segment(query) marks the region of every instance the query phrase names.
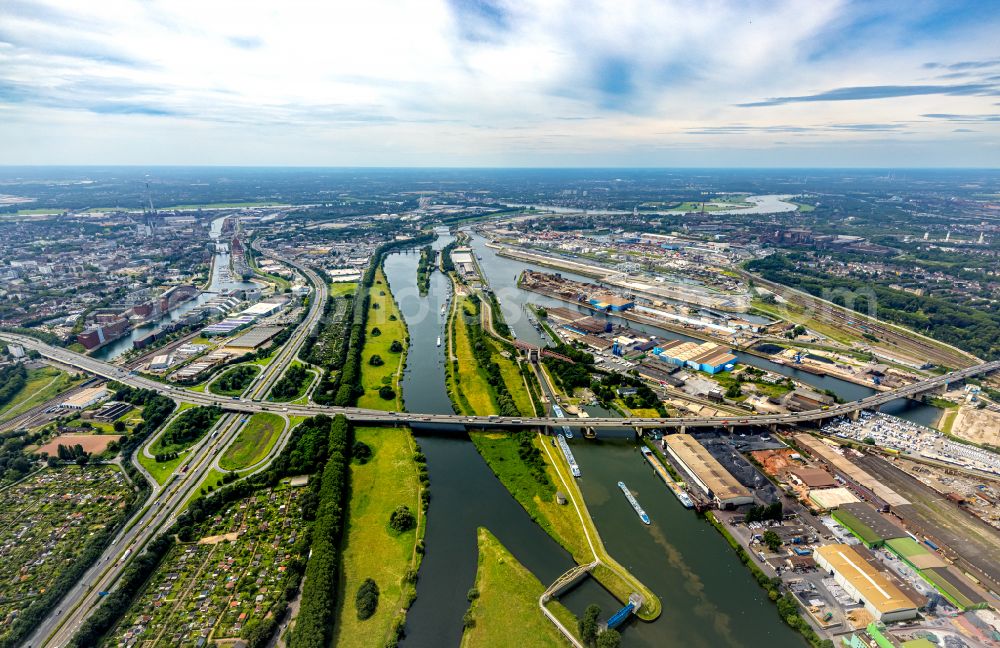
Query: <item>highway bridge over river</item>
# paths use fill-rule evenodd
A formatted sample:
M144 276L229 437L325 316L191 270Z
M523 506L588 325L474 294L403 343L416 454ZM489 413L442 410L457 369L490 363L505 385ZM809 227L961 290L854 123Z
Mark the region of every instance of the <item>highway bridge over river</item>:
M65 349L51 346L29 336L0 332L0 339L37 351L44 357L88 373L134 387L157 391L178 401L202 405L215 405L232 412L249 413L267 411L306 416L344 414L350 421L370 425L404 425L412 423L426 425L463 425L469 427L531 427L563 425L574 427L612 428L627 426L638 428L681 429L745 426L776 426L818 422L839 417L852 416L862 410L872 410L899 398L917 398L931 391L947 388L949 384L1000 369L1000 361L987 362L931 378L889 391L880 392L856 401L798 413L755 415L751 414L707 417L629 418L579 418L470 416L400 412L389 412L359 408L271 403L261 400L261 396L250 398L228 398L207 392L200 393L147 378L114 365Z

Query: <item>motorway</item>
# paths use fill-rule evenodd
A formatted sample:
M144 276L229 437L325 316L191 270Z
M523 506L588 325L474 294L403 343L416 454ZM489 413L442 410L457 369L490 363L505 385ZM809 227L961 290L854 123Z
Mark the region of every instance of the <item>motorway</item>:
M632 418L585 418L470 416L393 412L356 408L270 403L263 399L294 358L302 344L321 318L328 294L326 284L314 271L291 260L258 248L303 273L314 286L314 296L307 315L269 365L265 367L242 397L230 398L213 394L195 392L147 378L117 366L18 334L0 332L0 339L38 351L45 358L103 378L138 388L154 390L179 402L219 406L228 412L215 427L218 434L209 434L192 449L185 472L173 475L156 497L115 540L29 640L28 646L64 646L101 600L97 593L111 588L130 557L140 552L147 542L166 525L171 523L211 468L215 458L238 434L244 414L266 411L287 415L343 414L351 421L365 424L388 425L426 424L433 425L460 424L469 427L526 427L568 425L575 427L688 428L791 425L850 415L862 409L874 409L900 397L914 397L949 383L1000 369L1000 361L984 363L845 404L795 414L741 415L708 417Z
M262 402L263 389L253 392L250 398L228 398L209 393L198 393L133 374L113 365L64 349L50 346L27 336L0 332L0 338L36 350L43 356L92 374L129 385L158 391L178 401L204 405L216 405L233 412L271 411L303 416L344 414L351 421L364 424L399 425L414 423L445 424L462 424L475 427L524 427L562 425L591 426L599 428L630 426L644 428L682 428L789 425L819 421L852 414L862 409L875 409L901 397L915 397L947 384L1000 369L1000 361L986 362L847 403L831 406L826 409L787 414L739 415L705 417L631 418L588 418L584 420L531 417L470 416L385 411L333 406L282 404ZM283 369L316 320L309 316L281 353ZM271 381L276 380L275 374L268 372L260 377L269 376ZM268 369L279 363L277 358Z
M140 553L148 542L164 528L172 524L187 502L213 467L215 460L238 434L248 409L233 411L233 400L209 394L211 398L189 400L182 396L197 393L173 388L162 383L135 375L117 366L73 353L67 355L46 347L42 355L52 360L64 356L73 360L68 366L135 387L152 389L181 402L225 406L228 412L204 438L192 448L185 465L187 470L173 474L161 490L153 481L152 503L144 508L118 535L105 551L39 626L27 642L28 646L66 646L79 627L101 602L99 592L110 591L130 558ZM260 373L244 394L243 400L260 404L258 411L268 408L260 403L295 357L299 349L321 317L328 295L327 285L314 271L286 258L261 250L301 271L314 286L314 293L306 316L274 358ZM260 465L265 467L275 453L284 447L292 426L288 425L269 456ZM23 336L11 336L19 341Z

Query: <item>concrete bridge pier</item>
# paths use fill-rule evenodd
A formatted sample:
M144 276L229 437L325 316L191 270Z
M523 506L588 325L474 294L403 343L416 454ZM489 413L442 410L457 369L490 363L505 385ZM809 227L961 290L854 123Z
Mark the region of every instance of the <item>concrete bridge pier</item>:
M860 418L860 414L861 410L860 409L856 409L851 412L850 416L851 420L857 422Z

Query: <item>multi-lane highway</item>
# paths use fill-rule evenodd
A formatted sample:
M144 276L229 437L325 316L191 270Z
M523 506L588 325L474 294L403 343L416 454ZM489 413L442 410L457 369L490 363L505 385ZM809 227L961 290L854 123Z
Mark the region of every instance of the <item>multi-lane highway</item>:
M738 415L706 417L633 418L588 418L579 421L549 417L525 417L469 416L397 412L315 405L280 404L261 402L259 394L250 398L229 399L209 393L199 393L172 386L129 373L116 366L60 348L52 347L30 337L0 332L0 337L38 351L44 356L87 372L130 385L159 391L179 401L205 405L216 405L235 412L277 411L282 413L309 416L317 414L343 414L352 421L367 424L406 424L410 423L461 424L473 426L518 427L575 424L600 428L631 426L649 428L671 428L723 427L737 425L790 425L850 415L859 410L876 408L901 397L915 397L947 384L1000 369L1000 361L979 364L893 390L878 393L863 399L822 409L790 414ZM290 341L289 349L303 340L308 330L304 325ZM283 369L295 351L290 351L284 355Z
M100 592L110 590L130 558L138 554L157 533L171 524L214 465L216 459L236 437L246 418L245 410L233 412L232 400L219 397L192 400L179 397L193 392L172 389L162 383L135 375L119 367L77 354L65 355L43 345L45 357L58 361L58 357L72 358L69 366L132 386L153 389L182 402L194 402L201 405L226 405L229 412L189 451L183 470L172 475L162 488L155 483L151 502L119 534L98 560L60 602L58 606L40 625L26 644L32 646L65 646L87 618L100 603ZM278 255L261 250L298 269L314 286L313 298L306 316L274 358L261 372L244 393L243 399L250 402L261 401L294 358L312 329L322 315L328 293L327 286L313 270ZM270 455L261 465L266 465L278 449L283 447L292 426L287 427ZM33 349L37 340L12 335L10 339L24 340Z
M0 339L38 351L45 358L97 376L135 387L157 391L179 402L220 406L228 412L210 434L192 449L183 473L176 474L152 496L156 499L133 520L38 629L29 642L33 646L63 646L101 600L97 592L110 590L130 556L140 552L146 543L172 521L211 468L215 459L237 435L246 414L265 411L288 415L342 414L354 422L384 425L463 425L471 427L515 427L569 425L603 428L629 426L644 428L685 428L790 425L849 415L860 410L876 408L898 398L917 396L955 381L1000 369L1000 361L980 364L894 390L875 394L867 398L818 410L792 414L654 418L585 418L467 416L378 411L370 409L270 403L263 399L294 358L312 329L319 323L328 294L325 282L311 269L259 247L264 252L296 268L315 286L314 295L306 316L269 365L265 367L242 397L228 398L207 392L195 392L147 378L117 366L18 334L0 332Z

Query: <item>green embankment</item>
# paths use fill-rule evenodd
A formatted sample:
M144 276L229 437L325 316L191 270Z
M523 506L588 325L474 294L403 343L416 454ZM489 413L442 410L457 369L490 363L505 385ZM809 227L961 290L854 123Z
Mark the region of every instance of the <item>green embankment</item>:
M591 574L623 604L632 592L642 592L646 602L639 612L640 619L651 620L659 616L661 609L660 600L633 575L615 561L604 547L597 529L586 508L585 501L558 448L546 445L550 438L537 435L532 439L533 447L538 450L545 477L544 481L537 477L533 468L534 460L524 460L522 456L530 456L530 451L522 452L522 441L514 435L499 433L471 433L471 438L488 464L503 484L536 522L569 552L578 564L592 563L596 556L602 563ZM562 491L570 501L566 506L557 504L554 497L556 490Z
M406 611L416 596L415 578L422 556L416 546L422 542L426 520L421 505L422 484L420 476L422 465L417 459L417 445L408 430L389 428L356 428L355 439L371 447L372 457L365 465L354 461L350 467L351 495L342 558L342 577L336 615L334 643L338 648L382 646L395 636L405 619ZM375 581L380 591L377 609L370 618L359 621L355 604L355 596L360 585L369 577ZM390 515L397 507L406 505L417 517L416 529L397 534L389 526Z
M374 283L369 292L370 298L363 349L361 355L361 383L364 388L364 394L358 398L357 407L394 411L402 411L402 395L399 386L408 340L406 328L383 271L381 267L376 271ZM393 390L393 398L385 399L379 394L380 389L386 386ZM391 351L393 341L398 341L403 348L400 352ZM372 365L372 357L381 358L381 364ZM374 328L379 330L379 335L373 335Z
M453 354L446 366L446 383L451 400L459 413L466 415L486 415L502 413L500 404L507 396L498 394L498 388L491 382L489 373L478 359L473 345L480 345L487 352L479 354L496 365L505 390L519 413L526 416L534 414L535 410L527 387L518 365L509 352L505 356L502 344L486 334L479 321L475 305L470 299L463 299L458 302L449 323L450 343L449 348Z
M472 316L472 310L466 299L462 299L457 305L449 325L452 358L446 363L447 368L446 379L448 392L461 415L488 415L497 413L497 409L485 371L479 366L473 354L469 336L467 319Z
M286 422L279 415L265 412L260 412L252 415L239 433L236 439L228 448L220 460L219 465L223 470L238 470L252 466L261 461L271 450L283 431Z
M472 599L468 616L471 622L466 628L460 644L462 648L505 648L509 646L552 647L565 647L568 642L550 621L544 616L537 603L545 588L487 529L479 528L478 533L479 558L475 586L478 596ZM572 614L557 602L551 602L548 607L559 619L572 619ZM576 627L574 622L570 627L571 631Z
M44 367L28 370L27 380L23 386L0 410L0 422L11 419L52 398L80 382L79 378L75 379L65 372L51 367Z

